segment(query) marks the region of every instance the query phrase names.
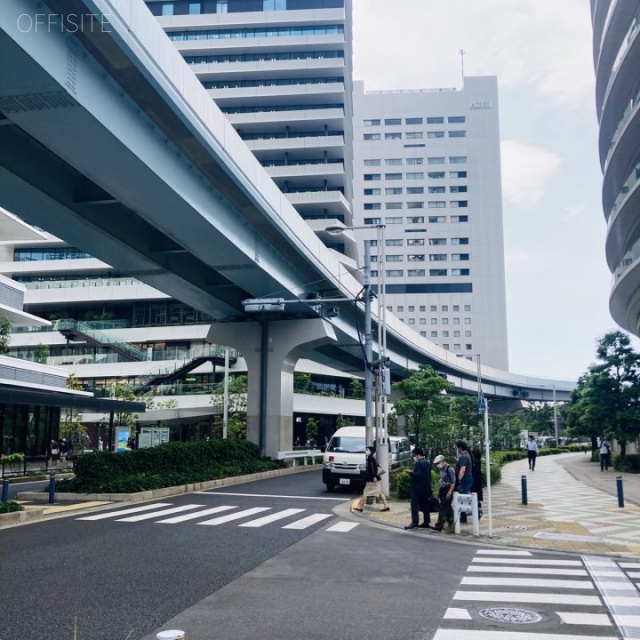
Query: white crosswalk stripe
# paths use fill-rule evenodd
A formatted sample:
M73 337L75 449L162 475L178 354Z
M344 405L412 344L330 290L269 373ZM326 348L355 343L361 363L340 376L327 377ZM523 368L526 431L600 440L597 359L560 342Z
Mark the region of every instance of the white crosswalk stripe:
M609 560L605 561L587 558L567 560L537 551L491 550L479 550L469 565L432 640L613 640L617 638L640 640L636 626L640 621L633 604L636 600L631 580L619 577L622 571Z
M256 520L253 520L247 523L241 524L238 526L254 528L261 527L271 523L305 511L305 509L297 509L293 508L291 509L287 509L283 511L268 515Z
M186 523L210 526L217 526L231 523L235 526L251 529L256 529L275 524L282 529L302 531L335 516L331 513L312 513L281 525L276 524L283 520L294 518L309 510L302 508L292 508L276 511L269 507L254 507L242 509L237 505L221 505L214 507L207 507L201 504L188 504L177 506L167 503L155 503L134 507L129 507L77 518L76 520L96 521L110 519L115 522L132 523L152 521L156 524L178 525ZM339 522L323 531L330 532L349 532L359 524L348 522ZM212 518L208 517L215 514L222 514ZM256 518L260 514L265 514Z
M325 514L320 513L311 515L289 524L282 527L283 529L287 529L302 530L307 528L319 522L328 518L332 517L332 514Z
M254 515L269 510L269 507L255 507L231 514L225 516L221 516L213 519L198 523L198 525L204 525L215 526Z
M159 524L175 524L187 521L188 520L196 519L236 508L232 506L220 506L203 510L197 512L174 517L158 521Z
M156 509L159 507L167 507L172 505L166 503L159 503L151 505L146 505L138 507L125 509L115 512L101 513L96 515L77 518L79 520L95 521L123 515Z
M116 520L119 522L136 522L153 519L162 516L202 507L205 505L196 505L190 504L177 507L174 507L150 513L147 513L140 515L131 516Z

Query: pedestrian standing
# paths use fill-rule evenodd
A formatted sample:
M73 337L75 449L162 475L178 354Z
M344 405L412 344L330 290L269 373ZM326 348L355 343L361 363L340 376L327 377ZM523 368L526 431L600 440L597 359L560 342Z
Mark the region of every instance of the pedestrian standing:
M65 438L63 438L59 446L60 458L61 464L65 464L70 451L70 445L69 441Z
M453 493L456 483L456 478L454 470L446 461L443 455L439 455L434 459L434 463L439 469L439 514L437 523L433 529L439 532L443 530L445 522L449 525L452 532L454 527L454 520L452 504L452 499Z
M381 511L390 511L389 506L380 484L380 473L375 455L375 446L367 446L366 449L365 488L362 496L353 502L350 508L351 512L356 511L362 512L365 502L368 497L373 497L381 500L383 504Z
M415 460L415 465L413 471L406 469L405 472L411 477L411 523L405 527L405 529L422 528L430 528L430 515L429 500L432 496L431 481L431 464L424 456L424 450L420 447L414 447L412 454ZM423 523L419 525L419 514L421 510L423 514Z
M535 467L538 451L538 445L533 434L528 435L527 450L527 454L528 458L529 470L535 471Z
M481 505L483 500L483 480L482 471L481 452L479 448L474 448L471 453L472 461L472 474L473 482L471 492L477 494L478 506L478 517L480 518L482 515Z
M457 440L456 444L458 456L456 468L457 480L457 489L460 494L470 495L473 482L472 471L472 461L469 453L467 443L463 440ZM467 523L467 514L464 512L460 514L460 523Z
M610 463L611 447L610 443L607 438L603 435L601 435L600 440L600 461L601 471L608 471L609 465Z

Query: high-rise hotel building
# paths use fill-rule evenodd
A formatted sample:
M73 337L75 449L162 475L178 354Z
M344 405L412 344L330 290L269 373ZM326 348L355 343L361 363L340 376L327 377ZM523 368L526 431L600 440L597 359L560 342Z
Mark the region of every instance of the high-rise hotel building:
M204 0L197 2L185 0L147 0L148 6L216 103L288 199L327 245L355 258L355 247L345 246L343 239L325 233L323 229L338 222L351 226L351 139L352 105L351 0Z
M354 84L354 226L373 227L356 233L359 238L372 241L372 282L379 283L384 269L386 308L402 319L410 328L444 348L462 356L481 354L482 364L508 370L508 360L497 79L493 77L465 77L463 89L366 92L361 81ZM374 248L382 240L375 226L384 225L384 248Z
M613 278L609 304L612 317L624 329L640 337L640 1L590 0L593 28L593 51L596 74L596 106L599 123L599 151L603 177L602 200L605 218L607 222L606 259Z

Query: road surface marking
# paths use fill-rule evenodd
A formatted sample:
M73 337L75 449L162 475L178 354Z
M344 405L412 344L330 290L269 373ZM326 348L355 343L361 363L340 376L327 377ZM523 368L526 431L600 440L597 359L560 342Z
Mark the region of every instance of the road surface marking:
M459 608L448 608L444 615L444 619L469 620L473 619L472 618L467 609Z
M542 566L573 566L582 567L581 561L567 560L532 559L510 559L502 558L476 557L471 561L474 563L486 563L507 564L533 566L537 565Z
M194 492L198 495L213 495L236 496L248 497L271 498L299 499L302 500L314 500L335 501L346 502L353 499L353 497L345 497L341 498L333 497L323 497L301 496L282 495L260 494L238 493L228 492L222 491L208 491Z
M495 578L485 577L464 577L461 582L462 585L495 586L508 586L521 587L573 589L580 590L593 590L594 587L591 581L581 580L543 579L528 578L524 577L516 578L505 578L500 576Z
M299 509L292 508L277 512L252 521L238 525L241 527L246 527L257 528L302 512L306 509Z
M165 509L160 511L122 518L117 519L118 522L137 522L157 518L157 517L194 509L206 506L207 505L191 504Z
M282 527L284 529L290 529L301 530L313 525L332 516L332 514L314 514L302 519Z
M156 523L174 524L207 516L212 514L237 508L234 506L220 506L208 509L207 509L193 513L177 516L159 521Z
M96 515L77 518L77 520L97 520L120 516L123 515L154 509L161 507L171 506L170 503L157 503L155 504L142 506L120 510L115 512L103 513Z
M489 555L512 556L532 556L531 552L527 551L519 551L497 550L478 550L477 553L479 555Z
M566 594L544 593L481 592L466 591L459 591L454 594L453 600L497 602L516 603L560 604L588 606L601 606L601 602L599 596L590 596Z
M583 569L540 568L538 567L514 567L496 566L498 567L479 565L472 565L467 568L467 572L500 573L534 575L548 575L571 576L575 576L588 577L587 571Z
M359 523L345 522L340 522L325 530L327 532L348 532L357 527Z
M198 523L198 525L205 525L216 526L228 522L246 517L269 510L267 507L256 507L224 516L221 516L213 519Z
M578 612L556 612L556 613L564 624L600 626L612 626L612 622L608 614L598 614Z

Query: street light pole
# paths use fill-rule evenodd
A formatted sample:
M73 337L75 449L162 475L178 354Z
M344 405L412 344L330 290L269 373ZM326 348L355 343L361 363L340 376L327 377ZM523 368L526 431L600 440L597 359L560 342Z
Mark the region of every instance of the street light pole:
M368 447L373 444L373 427L372 423L373 407L373 385L372 358L373 354L372 341L371 303L370 260L370 244L365 241L364 250L364 257L363 274L365 303L364 334L365 366L365 443Z
M491 478L491 463L490 450L489 427L489 421L488 400L486 399L482 390L481 369L481 355L476 353L477 363L478 397L478 408L479 412L483 413L485 449L485 457L487 501L488 535L491 539L493 535L492 522L492 501Z
M554 431L555 435L556 447L560 446L559 440L558 421L557 409L556 398L556 386L554 383L552 387L553 397L553 411Z
M377 289L378 295L378 346L379 364L377 370L378 409L377 457L378 464L384 471L381 482L384 495L389 495L389 446L387 416L387 394L383 372L386 367L386 317L385 294L385 261L384 257L385 245L385 225L379 224L377 228L378 256L378 285Z

